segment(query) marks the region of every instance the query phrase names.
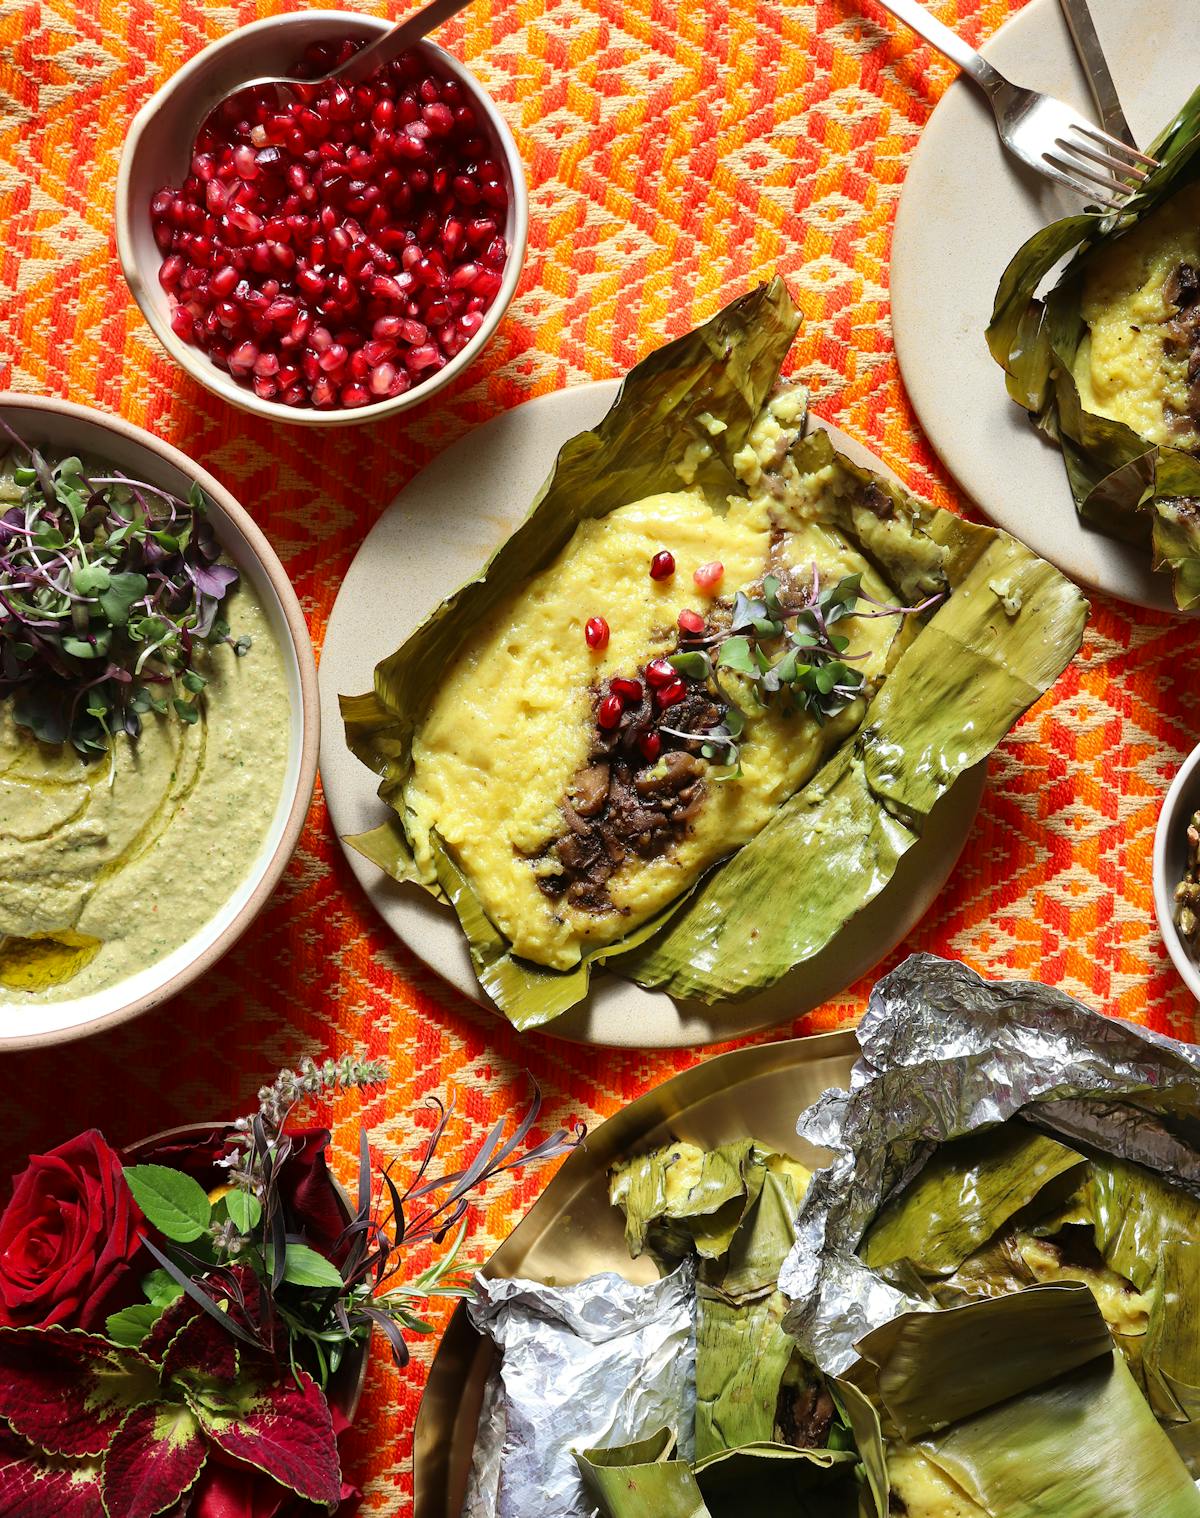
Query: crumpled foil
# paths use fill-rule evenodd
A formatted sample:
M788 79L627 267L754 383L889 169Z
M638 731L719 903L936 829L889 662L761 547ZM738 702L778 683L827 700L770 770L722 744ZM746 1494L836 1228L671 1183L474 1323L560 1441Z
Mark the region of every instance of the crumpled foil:
M860 1263L853 1253L879 1208L914 1176L938 1144L1017 1116L1045 1130L1161 1172L1200 1196L1200 1050L1141 1028L1101 1016L1059 991L1028 981L989 982L959 962L918 953L877 983L858 1033L861 1055L853 1070L850 1091L828 1091L798 1119L799 1136L834 1152L832 1162L813 1177L798 1219L796 1244L784 1264L779 1285L792 1301L785 1323L809 1358L829 1374L841 1374L855 1361L854 1342L902 1312L930 1309Z
M596 1507L586 1494L572 1451L613 1446L641 1438L666 1425L676 1429L682 1458L690 1458L694 1441L695 1367L695 1269L688 1259L673 1273L649 1285L634 1285L611 1271L568 1287L551 1287L529 1281L476 1279L477 1296L468 1301L468 1315L475 1328L492 1339L501 1354L487 1385L462 1518L590 1518Z

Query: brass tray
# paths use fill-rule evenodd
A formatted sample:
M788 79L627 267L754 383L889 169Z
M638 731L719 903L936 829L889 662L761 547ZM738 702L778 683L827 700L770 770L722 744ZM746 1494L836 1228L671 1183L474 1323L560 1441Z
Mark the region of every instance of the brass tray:
M749 1134L807 1164L820 1165L829 1157L796 1138L797 1116L826 1089L846 1086L859 1047L851 1030L764 1044L711 1058L661 1084L599 1126L566 1161L521 1222L483 1268L488 1277L529 1277L546 1283L570 1284L602 1270L617 1270L633 1281L651 1281L657 1273L649 1259L632 1262L625 1247L621 1214L607 1202L607 1171L616 1158L678 1138L709 1147ZM460 1518L483 1391L492 1356L491 1347L470 1328L463 1303L458 1304L434 1359L416 1422L414 1445L414 1518Z

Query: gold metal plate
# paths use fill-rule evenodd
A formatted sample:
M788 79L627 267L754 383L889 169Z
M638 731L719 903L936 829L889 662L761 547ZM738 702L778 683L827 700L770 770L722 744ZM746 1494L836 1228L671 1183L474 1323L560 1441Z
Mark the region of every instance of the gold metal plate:
M808 1164L821 1165L829 1157L795 1137L797 1116L829 1087L846 1087L858 1047L852 1031L758 1045L709 1059L658 1086L605 1122L569 1157L531 1209L483 1269L492 1277L526 1277L553 1284L570 1284L603 1270L616 1270L635 1282L654 1279L656 1272L650 1260L631 1261L625 1246L621 1213L608 1202L607 1173L615 1159L679 1138L707 1147L749 1135ZM471 1329L461 1302L450 1322L432 1366L416 1423L414 1450L414 1518L459 1518L492 1349Z

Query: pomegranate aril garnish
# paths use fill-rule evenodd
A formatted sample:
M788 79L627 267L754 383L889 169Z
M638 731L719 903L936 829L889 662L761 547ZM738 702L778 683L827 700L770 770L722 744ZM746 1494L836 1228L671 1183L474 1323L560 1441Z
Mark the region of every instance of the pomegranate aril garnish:
M656 701L661 708L667 708L683 700L686 694L686 689L682 680L675 678L672 682L656 691Z
M685 608L679 612L677 620L681 632L688 636L695 637L703 633L705 626L705 620L701 615L693 610Z
M610 690L621 698L623 702L630 703L640 702L643 695L643 687L641 681L626 677L614 677L610 682Z
M610 693L601 700L597 709L597 719L599 726L603 729L610 730L616 727L620 721L623 711L623 704L619 696Z
M648 684L653 688L660 688L668 685L676 679L676 672L674 668L666 658L660 657L651 661L646 665L644 673Z
M651 578L659 581L672 577L675 572L675 558L668 550L659 550L653 557L650 563L649 572Z
M607 646L610 636L610 629L606 620L601 617L592 617L586 622L584 631L586 644L593 650L602 650Z
M724 575L724 565L719 561L712 561L698 567L693 574L694 583L702 590L710 590L721 581Z
M662 740L660 735L653 730L642 735L638 742L639 749L643 756L648 762L653 763L658 759L662 749Z
M510 188L459 82L430 71L428 57L409 53L357 86L304 84L283 108L268 91L247 91L223 105L197 136L188 175L178 189L164 188L153 196L148 209L161 260L159 281L172 299L171 329L264 398L292 407L362 406L398 395L430 378L475 338L500 290L508 251L502 228ZM353 54L358 44L348 40L307 49L300 70L322 75Z

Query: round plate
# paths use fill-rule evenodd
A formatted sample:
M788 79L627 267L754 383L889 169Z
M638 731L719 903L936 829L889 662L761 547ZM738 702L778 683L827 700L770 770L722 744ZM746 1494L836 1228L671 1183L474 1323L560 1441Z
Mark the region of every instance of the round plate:
M484 1275L570 1284L603 1270L613 1270L634 1281L650 1281L658 1275L648 1257L632 1262L625 1244L620 1212L608 1203L608 1169L618 1158L678 1139L710 1148L749 1135L813 1167L827 1162L829 1156L796 1139L797 1116L830 1087L847 1087L858 1046L853 1034L845 1032L760 1045L713 1058L661 1084L602 1124L570 1155L521 1222L484 1267ZM414 1518L457 1518L461 1508L491 1356L490 1346L474 1332L460 1303L438 1348L421 1402L414 1435Z
M514 529L554 464L558 450L570 437L597 424L616 397L617 381L575 387L534 399L489 421L452 445L402 491L365 540L340 590L329 624L320 665L321 692L331 715L322 733L321 774L331 819L339 838L377 826L385 814L376 794L378 780L346 748L336 697L370 689L375 664L403 642L444 597L476 572ZM790 1021L836 994L871 969L915 927L945 883L964 845L982 794L986 766L966 774L938 806L924 836L903 859L892 882L819 955L763 993L743 1001L711 1007L643 989L614 974L596 973L588 999L543 1030L575 1041L636 1048L701 1046ZM348 863L382 917L413 953L469 997L490 1008L471 967L467 945L454 912L417 887L399 885L351 848L345 850ZM856 462L883 471L880 461L830 426L832 441Z
M993 520L1079 582L1137 604L1172 610L1169 577L1152 572L1148 549L1118 542L1083 526L1076 513L1060 452L1007 396L1002 370L991 357L984 338L1000 276L1023 241L1045 224L1081 209L1080 200L1017 164L1001 147L987 100L967 80L959 79L947 92L922 134L902 193L893 242L891 293L895 341L903 381L931 445L961 486ZM1133 134L1142 144L1151 141L1196 87L1195 0L1088 0ZM1094 119L1095 112L1057 0L1032 0L981 49L990 62L1016 82L1060 97Z

